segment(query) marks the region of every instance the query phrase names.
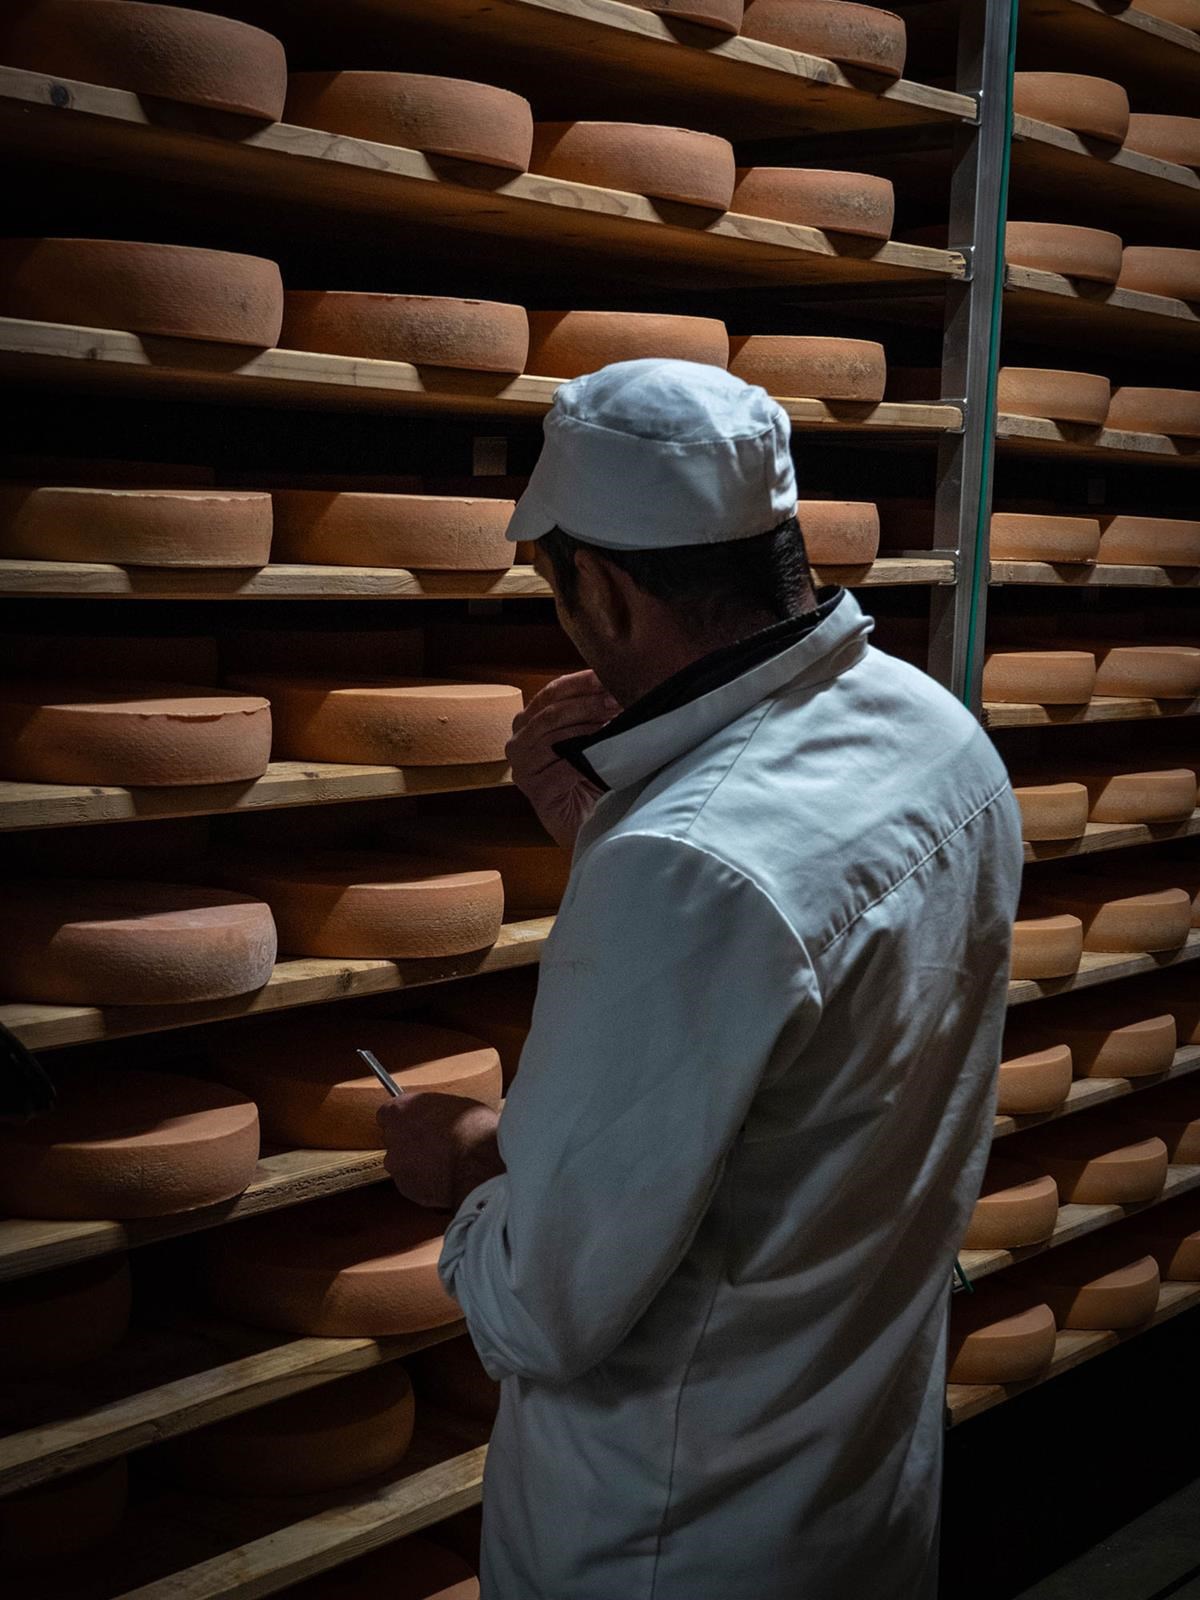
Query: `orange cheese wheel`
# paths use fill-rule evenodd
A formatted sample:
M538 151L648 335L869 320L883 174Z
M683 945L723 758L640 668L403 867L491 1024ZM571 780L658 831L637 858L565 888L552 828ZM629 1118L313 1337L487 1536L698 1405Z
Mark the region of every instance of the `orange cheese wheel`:
M1090 652L1069 650L1045 651L1019 651L995 650L986 653L983 671L983 697L985 702L1054 705L1059 704L1074 705L1087 704L1095 691L1096 659Z
M434 680L400 679L361 683L315 678L282 678L249 674L233 682L245 692L263 694L272 702L273 752L277 758L367 764L428 766L502 762L515 715L523 708L521 689L504 683L447 683Z
M205 490L142 490L28 486L0 489L0 557L107 563L132 566L202 568L262 567L270 558L272 526L271 497L258 493Z
M1191 815L1197 802L1195 774L1188 767L1153 771L1105 769L1083 772L1080 776L1088 791L1089 820L1102 823L1160 823L1181 820Z
M948 1382L959 1384L1012 1384L1033 1381L1043 1374L1052 1361L1055 1353L1056 1327L1053 1311L1043 1302L1022 1306L1010 1295L995 1292L990 1285L970 1296L956 1295L952 1304L948 1353Z
M1167 162L1200 169L1200 117L1135 112L1131 115L1125 141L1125 148Z
M1109 414L1111 387L1107 377L1078 372L1014 367L1002 367L997 378L997 406L1002 413L1051 419L1103 427Z
M472 1034L495 1048L500 1056L505 1089L509 1086L516 1074L522 1051L529 1033L536 990L536 971L507 973L472 981L471 985L448 985L438 991L431 1013L435 1020Z
M528 325L524 307L498 302L412 295L289 290L286 294L280 345L287 348L448 368L516 374L525 370L528 347Z
M135 881L52 880L9 883L0 893L0 923L8 930L0 946L0 990L7 998L67 1005L153 1005L229 998L259 989L270 977L276 953L275 927L268 907L258 900L206 888Z
M528 370L541 376L575 378L614 362L654 357L696 362L723 368L728 364L729 340L725 325L718 319L641 313L578 311L534 311L529 313L530 339Z
M524 97L493 85L416 73L368 71L298 72L289 76L284 121L450 158L522 172L528 168L533 133L532 110Z
M266 1140L274 1144L307 1148L376 1149L383 1145L376 1114L383 1100L380 1083L355 1054L358 1046L372 1050L403 1089L456 1094L496 1108L501 1096L501 1063L495 1049L464 1033L394 1019L309 1012L221 1035L212 1049L213 1074L255 1100Z
M1120 287L1190 301L1200 301L1200 250L1179 248L1144 246L1126 246L1123 251L1121 271L1118 281Z
M668 20L679 20L710 28L726 34L736 35L741 27L744 9L744 0L628 0L636 6L659 14Z
M1032 1163L993 1155L986 1171L980 1196L970 1219L964 1242L967 1249L1012 1249L1044 1241L1052 1234L1057 1220L1059 1197L1054 1179Z
M1101 536L1098 559L1111 564L1154 565L1193 567L1200 566L1200 520L1121 515L1101 516Z
M400 959L459 955L489 948L499 935L504 908L501 878L497 871L461 869L449 862L416 856L318 853L305 861L260 857L230 858L222 873L227 881L261 896L270 906L277 924L280 950L297 956Z
M1200 0L1131 0L1131 9L1138 11L1195 31L1200 30Z
M1009 1057L1000 1064L997 1109L1000 1113L1013 1116L1042 1114L1055 1110L1063 1104L1069 1091L1073 1074L1072 1052L1067 1045L1055 1045L1044 1049Z
M735 158L731 143L710 133L619 121L538 122L534 128L530 170L545 176L723 212L729 208L735 183Z
M404 1202L390 1187L380 1186L306 1206L302 1228L285 1212L215 1232L209 1241L208 1280L211 1301L225 1314L267 1329L324 1337L374 1337L410 1333L444 1325L459 1318L459 1308L441 1286L437 1269L446 1217Z
M1079 917L1083 924L1083 947L1090 952L1125 954L1174 950L1185 942L1190 928L1192 907L1190 894L1183 888L1137 890L1134 886L1081 875L1042 890L1041 899L1048 910Z
M1023 916L1014 923L1011 959L1011 975L1013 980L1042 980L1069 976L1077 970L1083 953L1083 930L1080 918L1070 915Z
M1128 93L1120 84L1103 78L1063 72L1018 71L1014 76L1013 109L1016 114L1118 145L1125 141L1131 123Z
M796 512L809 562L816 566L870 566L878 556L880 542L880 520L878 508L874 502L860 502L811 500L798 502Z
M1161 1279L1155 1258L1147 1255L1115 1268L1101 1265L1099 1256L1085 1251L1082 1261L1071 1260L1073 1253L1048 1259L1035 1270L1036 1285L1052 1309L1059 1327L1065 1330L1124 1331L1138 1327L1152 1317L1157 1308Z
M18 238L0 240L0 314L11 317L261 348L276 345L283 313L283 287L275 262L242 254L164 244L65 238Z
M1150 1016L1130 1015L1127 1010L1116 1014L1090 1004L1081 1010L1060 1011L1052 1021L1028 1023L1022 1031L1025 1038L1046 1043L1052 1039L1069 1047L1076 1078L1130 1078L1156 1075L1170 1069L1176 1048L1176 1030L1173 1016L1166 1012Z
M885 240L891 236L894 219L894 188L890 180L873 175L840 171L794 167L739 167L730 210L832 232Z
M470 1567L457 1554L417 1537L410 1537L384 1547L289 1589L289 1600L480 1600L480 1586Z
M1054 784L1023 785L1013 788L1021 814L1023 839L1032 842L1080 838L1085 831L1088 819L1088 790L1081 784L1074 781Z
M886 359L883 346L873 341L816 336L754 335L731 337L729 371L749 383L758 384L777 396L876 403L882 400L887 379Z
M1165 699L1189 699L1200 693L1200 647L1177 645L1101 645L1097 650L1097 668L1095 694L1099 696L1142 696Z
M1008 221L1005 231L1005 258L1008 264L1053 273L1070 278L1111 284L1117 282L1122 268L1122 241L1119 235L1105 230L1044 222Z
M1109 1204L1126 1205L1144 1203L1158 1198L1165 1184L1168 1170L1167 1144L1156 1136L1131 1141L1128 1130L1088 1127L1081 1131L1071 1129L1062 1121L1047 1131L1046 1143L1038 1148L1037 1160L1057 1181L1062 1203L1093 1205Z
M1113 391L1107 418L1107 426L1113 429L1139 433L1149 433L1188 438L1200 438L1200 391L1179 389L1124 386Z
M572 854L555 843L533 815L509 817L486 817L474 811L466 815L451 813L446 818L418 817L404 822L399 842L480 870L494 869L500 873L504 888L504 902L510 916L533 916L556 910L566 889Z
M993 512L990 523L990 556L996 560L1033 561L1056 563L1090 563L1096 561L1100 544L1100 525L1097 518L1004 512Z
M420 1404L430 1402L439 1408L489 1425L495 1421L500 1399L500 1385L488 1376L469 1337L464 1335L428 1348L409 1360L408 1366Z
M515 548L504 536L515 502L501 499L370 493L331 493L320 491L286 490L273 493L277 560L292 562L439 571L503 571L512 566Z
M872 5L851 3L847 0L806 0L800 5L794 0L747 0L741 32L745 38L760 40L805 54L824 58L845 66L863 68L893 79L902 75L906 51L906 28L901 17Z
M0 688L0 774L9 779L35 782L156 787L230 783L261 778L270 761L271 715L266 699L189 686L141 683L93 688L78 684L40 685L35 683Z
M127 1257L115 1254L0 1286L0 1362L8 1379L28 1379L64 1372L104 1355L123 1339L128 1329L131 1299L130 1277Z
M54 1568L94 1549L115 1534L124 1516L128 1495L128 1477L124 1457L0 1498L0 1568L31 1569L28 1579L22 1572L16 1592L28 1596L56 1592L43 1586L33 1569Z
M136 0L36 0L16 7L18 17L0 28L0 60L12 66L274 122L282 115L287 78L284 48L278 39L257 28L225 17Z

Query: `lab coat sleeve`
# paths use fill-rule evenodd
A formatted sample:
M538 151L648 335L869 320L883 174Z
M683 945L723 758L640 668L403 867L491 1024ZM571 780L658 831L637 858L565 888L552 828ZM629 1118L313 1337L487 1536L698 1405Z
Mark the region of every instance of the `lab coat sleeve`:
M765 892L735 869L687 839L624 833L601 840L579 859L542 964L532 1029L502 1118L499 1143L507 1172L472 1191L448 1229L441 1261L442 1281L460 1305L488 1373L561 1386L597 1365L616 1348L678 1265L702 1219L760 1082L770 1071L786 1029L787 1058L815 1023L820 1002L804 946Z

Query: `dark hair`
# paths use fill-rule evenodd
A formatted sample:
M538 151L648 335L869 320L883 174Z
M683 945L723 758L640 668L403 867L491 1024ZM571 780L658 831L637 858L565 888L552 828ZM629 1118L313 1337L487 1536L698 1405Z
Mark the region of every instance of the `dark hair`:
M699 628L719 619L749 614L767 614L779 620L798 614L812 604L813 582L799 524L794 515L765 533L738 540L651 550L618 550L591 545L556 527L538 541L553 569L556 592L568 611L577 605L578 581L574 555L582 548L620 568L645 593L694 617Z

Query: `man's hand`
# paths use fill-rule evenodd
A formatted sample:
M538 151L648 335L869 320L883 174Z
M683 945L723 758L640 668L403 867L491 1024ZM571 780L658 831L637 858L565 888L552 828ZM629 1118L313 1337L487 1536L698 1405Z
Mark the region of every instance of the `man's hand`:
M386 1148L385 1167L401 1194L418 1205L432 1209L456 1210L474 1187L505 1170L497 1149L498 1114L488 1107L464 1097L434 1092L408 1092L384 1102L376 1113Z
M556 755L552 746L561 740L595 733L620 710L618 703L607 693L594 673L587 670L559 677L543 688L514 720L513 733L506 750L515 783L529 799L541 823L561 847L572 848L580 828L589 817L601 792L569 763Z

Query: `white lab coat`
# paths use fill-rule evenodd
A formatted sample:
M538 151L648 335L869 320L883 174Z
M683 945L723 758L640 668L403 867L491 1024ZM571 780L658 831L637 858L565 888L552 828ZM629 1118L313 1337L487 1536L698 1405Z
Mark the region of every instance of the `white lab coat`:
M1017 811L1000 761L974 719L926 675L868 646L869 622L848 593L813 633L694 702L592 745L588 759L611 787L580 837L566 897L544 954L532 1029L500 1127L507 1172L471 1194L448 1230L441 1268L487 1369L504 1383L485 1479L483 1585L485 1600L922 1600L933 1595L943 1413L945 1322L953 1260L979 1187L988 1147L1021 857Z

